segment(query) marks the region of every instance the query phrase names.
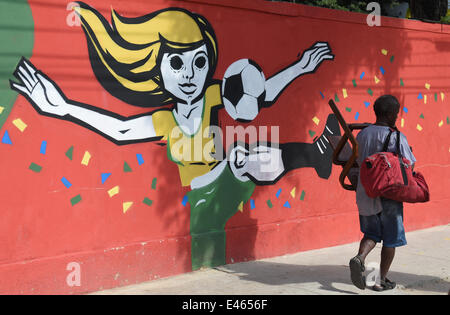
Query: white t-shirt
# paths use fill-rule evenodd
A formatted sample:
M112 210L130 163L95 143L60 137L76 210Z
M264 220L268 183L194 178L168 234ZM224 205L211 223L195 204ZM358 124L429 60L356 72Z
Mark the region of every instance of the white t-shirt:
M361 165L365 158L371 155L382 151L384 143L390 131L389 127L374 125L370 125L362 130L357 136L356 139L358 143L358 157L357 161L358 165ZM380 198L372 198L368 197L358 175L358 183L356 193L356 201L360 215L367 216L374 215L382 211L382 207ZM400 132L400 148L401 154L413 164L417 161L416 160L412 152L405 135ZM387 151L390 152L396 152L396 146L397 134L395 130L391 135Z

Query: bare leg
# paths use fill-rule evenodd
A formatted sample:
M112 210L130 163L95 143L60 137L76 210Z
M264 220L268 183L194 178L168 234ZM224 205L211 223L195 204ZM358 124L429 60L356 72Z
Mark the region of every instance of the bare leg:
M361 258L363 265L367 256L373 249L376 245L376 242L371 239L364 237L363 238L360 243L359 251L358 252L358 256Z
M375 246L377 242L365 237L361 240L358 255L354 257L350 260L349 264L351 275L351 280L354 285L360 289L365 289L366 285L366 280L363 274L365 270L364 262L367 256L372 250Z
M380 276L382 280L386 280L385 279L395 255L395 248L391 248L382 246L381 256L380 271Z
M330 114L327 119L327 123L321 136L316 139L314 143L285 143L281 144L273 143L258 143L254 144L250 147L243 143L237 143L230 153L228 157L231 169L234 174L239 180L244 181L250 180L259 185L267 185L274 184L288 172L295 169L302 168L311 167L315 169L319 177L328 179L331 173L332 167L332 159L333 151L331 145L328 143L327 136L336 135L340 135L339 123L334 115Z
M386 276L390 268L390 267L395 255L395 248L392 248L383 246L382 249L381 253L380 272L380 285L376 284L373 286L373 290L377 291L381 291L395 288L396 284L387 279Z

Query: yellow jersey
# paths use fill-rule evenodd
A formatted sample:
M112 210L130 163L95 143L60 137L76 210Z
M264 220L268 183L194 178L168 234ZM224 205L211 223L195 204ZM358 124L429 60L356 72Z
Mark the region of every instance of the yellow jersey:
M183 186L189 186L192 180L197 177L206 174L215 166L220 162L214 158L215 151L214 140L214 135L211 129L211 116L212 108L222 105L220 86L219 84L213 84L207 88L203 100L203 111L199 128L193 135L189 135L184 132L178 124L173 114L172 110L161 110L152 114L152 119L156 135L162 137L162 141L167 141L167 151L169 159L178 164L180 178Z

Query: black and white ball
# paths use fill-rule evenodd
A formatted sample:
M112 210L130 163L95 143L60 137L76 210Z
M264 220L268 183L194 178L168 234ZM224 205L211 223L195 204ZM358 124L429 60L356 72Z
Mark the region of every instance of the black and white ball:
M222 83L222 94L225 108L232 118L239 121L252 121L257 115L259 111L259 104L263 104L265 96L265 77L260 67L253 61L249 59L240 59L229 66L224 75Z

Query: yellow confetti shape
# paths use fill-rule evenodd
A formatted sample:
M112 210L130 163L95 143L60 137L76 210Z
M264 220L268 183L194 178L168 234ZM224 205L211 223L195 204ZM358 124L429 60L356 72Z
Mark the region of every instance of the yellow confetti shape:
M422 131L423 129L421 125L419 124L417 124L417 127L416 127L418 131Z
M112 197L117 194L119 193L119 186L116 186L114 187L108 191L109 196Z
M401 127L404 127L404 122L405 122L403 117L402 119L401 117Z
M389 52L385 49L383 49L382 48L381 53L386 56L388 53Z
M316 125L319 125L320 121L316 116L312 119L313 121Z
M428 83L426 83L425 86L426 89L429 90L430 90L431 85Z
M2 114L2 113L4 109L5 108L0 106L0 114Z
M22 132L26 129L27 125L19 118L13 121L13 124Z
M290 193L293 198L295 198L296 192L296 187L294 187L291 191Z
M123 205L123 213L126 213L130 208L133 204L133 202L124 202Z
M344 99L348 97L348 94L346 89L342 89Z
M238 207L238 210L241 212L243 212L243 202L242 200Z
M91 156L91 154L87 151L85 151L81 164L87 166L89 163Z
M440 94L441 94L441 100L444 101L445 97L445 95L442 91Z
M375 83L376 84L378 84L380 81L381 80L377 78L377 76L374 77Z
M424 95L424 104L427 104L427 95Z
M442 127L444 123L443 120L441 120L438 125L440 127Z

